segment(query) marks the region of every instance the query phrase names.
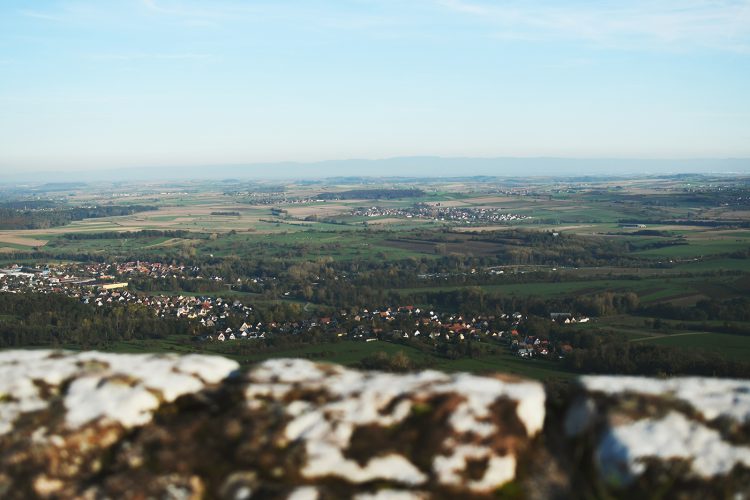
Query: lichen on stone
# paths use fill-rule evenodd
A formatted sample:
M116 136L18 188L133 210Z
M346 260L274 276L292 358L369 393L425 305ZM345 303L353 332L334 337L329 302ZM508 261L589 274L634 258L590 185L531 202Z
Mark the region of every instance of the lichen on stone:
M211 356L145 355L35 351L1 351L0 356L0 498L281 498L300 500L339 498L376 499L486 498L495 496L521 498L638 498L665 491L676 498L750 498L750 381L689 378L582 377L547 402L540 383L500 375L480 376L429 371L403 374L365 372L302 360L270 360L240 374L236 362Z
M610 395L629 393L658 396L662 398L672 397L689 404L706 419L710 420L723 416L731 418L739 422L750 422L750 383L746 380L706 378L702 377L677 377L666 379L656 379L644 377L622 376L585 376L580 378L582 384L589 392L599 392Z
M110 354L97 352L67 353L39 350L35 351L4 351L0 356L0 434L9 432L20 415L45 409L51 403L39 386L58 388L68 381L67 393L63 395L66 424L74 428L102 418L117 422L127 428L148 422L154 410L158 408L162 401L171 402L181 395L198 392L209 383L217 383L239 367L236 362L224 358L205 356L143 355Z
M628 482L645 471L646 466L643 460L656 458L666 461L678 459L690 463L690 469L694 475L706 478L729 473L737 464L750 468L750 447L733 445L723 440L719 432L694 421L688 420L683 414L672 412L660 420L646 419L610 428L603 437L597 449L597 458L605 477L624 482Z
M595 444L592 454L599 474L606 483L621 487L631 487L645 477L671 477L676 491L683 487L686 496L700 485L710 492L737 491L735 485L745 484L742 494L750 494L750 444L747 433L750 422L750 381L693 377L657 379L643 377L587 376L580 379L581 392L570 405L565 420L566 434L584 443L592 437Z
M289 418L284 434L286 441L303 443L307 459L300 472L308 478L338 477L354 483L382 480L412 486L424 484L430 481L448 485L459 484L466 465L460 457L449 461L454 442L466 443L467 449L478 450L490 465L485 476L471 483L473 490L488 491L514 478L516 457L512 448L499 453L489 443L496 434L518 429L516 425L508 422L498 423L498 416L493 414L494 405L504 401L513 406L514 421L520 422L519 442L531 438L540 431L544 420L544 392L540 384L533 382L474 376L466 374L450 375L433 371L399 375L373 372L360 372L330 365L319 365L303 360L272 360L262 364L251 373L246 395L250 408L258 409L267 398L284 401L284 413ZM352 437L358 429L367 428L373 434L384 435L377 430L402 425L412 414L415 406L422 405L436 397L450 395L458 402L445 416L443 441L434 444L439 455L425 459L417 455L428 450L417 450L408 456L394 445L359 461L348 457L354 455ZM451 467L432 467L433 463L443 464L450 461ZM480 446L477 441L488 441ZM423 464L421 469L414 460Z

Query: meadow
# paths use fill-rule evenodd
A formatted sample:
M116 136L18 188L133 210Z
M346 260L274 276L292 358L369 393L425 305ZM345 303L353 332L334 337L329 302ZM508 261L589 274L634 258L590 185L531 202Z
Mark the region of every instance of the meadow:
M180 337L155 340L123 341L110 344L103 350L126 353L173 352L185 354L193 353L218 354L235 359L245 366L276 358L305 358L315 361L336 363L354 367L360 366L362 361L380 352L391 356L401 352L414 362L416 367L452 372L463 371L478 373L503 372L541 380L552 378L568 378L574 375L553 361L537 359L521 359L506 350L473 358L447 359L428 353L424 350L410 345L385 341L373 342L359 342L343 340L321 344L310 345L270 351L260 350L256 353L244 354L236 354L229 344L198 345L187 343ZM75 351L76 345L65 346Z
M157 208L124 216L83 219L60 227L0 231L0 264L132 259L194 263L218 271L238 262L277 273L278 285L250 292L228 285L225 295L249 300L261 307L298 303L309 314L323 314L343 307L341 296L332 302L336 284L319 283L316 274L342 275L349 286L357 287L359 300L396 300L426 307L439 296L478 291L498 303L512 299L522 304L535 300L561 305L603 294L636 294L640 312L593 319L590 324L574 326L577 331L610 334L624 341L681 349L711 351L732 359L750 361L750 336L696 330L697 325L663 318L663 326L656 331L651 325L656 318L644 313L666 306L691 309L702 301L730 302L750 298L750 226L743 180L665 177L661 179L541 180L466 179L462 180L291 182L276 185L184 182L162 185L81 188L68 196L68 204L139 204ZM506 350L468 358L446 359L405 344L385 342L335 342L241 356L246 364L274 356L300 356L354 365L379 352L404 352L418 365L442 370L507 371L537 378L570 375L553 361L519 359ZM224 346L199 347L179 339L116 342L107 348L122 351L208 351L235 355ZM497 223L400 215L416 206L470 213L485 211L519 215L518 219ZM362 193L363 188L386 192L385 198L349 198L346 193ZM384 215L369 217L353 214L357 209L379 207ZM422 195L399 197L394 188L416 188ZM157 293L189 295L200 293L168 288Z

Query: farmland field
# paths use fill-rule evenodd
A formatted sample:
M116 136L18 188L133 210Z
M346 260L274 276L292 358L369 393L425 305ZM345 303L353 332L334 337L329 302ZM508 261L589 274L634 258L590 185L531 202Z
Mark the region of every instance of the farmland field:
M198 349L194 346L187 345L178 338L159 341L136 341L115 343L107 348L113 352L135 353L171 351L185 353L199 352L220 354L231 357L244 364L257 363L267 359L292 357L356 366L365 358L380 352L391 355L401 352L416 362L418 366L442 371L495 372L499 371L542 380L557 377L569 378L574 375L553 362L541 360L524 360L506 353L485 356L474 359L447 360L427 354L420 350L406 345L387 342L352 342L344 341L245 355L233 354L227 346L218 346L205 349Z
M232 344L197 344L184 337L88 340L104 350L204 352L224 353L247 363L278 356L299 356L353 365L366 362L378 352L393 356L402 351L415 366L444 370L505 371L543 379L569 376L583 365L564 362L562 352L592 355L594 347L611 342L681 351L688 357L708 351L730 361L750 361L746 332L750 306L750 236L745 179L666 176L662 178L536 179L375 180L371 179L268 183L248 181L218 182L186 181L161 185L87 186L72 191L56 208L18 213L29 227L0 229L0 263L4 266L67 266L71 274L83 267L134 262L158 263L149 276L120 275L135 296L203 297L213 295L252 304L255 322L277 324L277 328L303 336L320 316L338 317L352 334L357 327L371 332L416 328L415 322L392 325L375 317L355 327L349 318L360 312L393 308L405 304L446 313L445 321L488 318L467 349L468 340L419 344L381 333L379 342L331 341L290 346L258 349ZM518 328L521 336L548 338L554 355L525 360L514 353L520 340L487 343L487 331ZM53 217L75 207L137 207L126 215L91 216L59 223ZM550 312L591 317L588 323L561 326L550 321ZM491 325L501 314L517 312L522 318L514 325ZM168 265L177 270L160 276L157 269ZM191 331L209 335L208 327L197 326ZM116 271L98 272L97 278Z
M750 359L750 337L710 332L685 332L659 336L648 337L637 340L640 342L687 349L716 352L729 358L740 360L746 360Z

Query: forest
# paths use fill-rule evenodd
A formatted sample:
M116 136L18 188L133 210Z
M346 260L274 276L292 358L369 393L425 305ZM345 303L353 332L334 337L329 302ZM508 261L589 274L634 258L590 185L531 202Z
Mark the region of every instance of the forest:
M299 183L290 188L275 185L276 198L252 204L227 193L224 183L217 192L192 186L149 187L147 195L132 198L122 207L90 201L77 208L62 206L60 199L10 200L0 209L57 224L76 217L98 217L97 223L41 235L33 232L24 246L24 230L9 232L0 257L5 266L54 270L58 262L68 269L105 269L90 277L128 283L129 301L95 306L91 290L87 298L30 292L3 294L0 303L1 346L57 345L75 349L207 351L230 355L246 363L270 356L300 356L395 370L431 367L439 369L506 370L538 377L579 373L708 374L745 377L750 354L750 284L748 266L750 236L738 211L745 206L748 189L702 185L687 191L673 183L698 186L704 178L665 179L662 187L651 189L652 181L600 182L605 187L565 184L492 183L485 179L473 185L406 183L398 190L355 183L344 186ZM407 306L465 319L482 318L494 332L517 330L519 346L528 336L549 342L549 353L522 361L512 340L476 334L431 338L436 328L419 324L423 336L404 338L418 327L407 317L353 321L362 312ZM247 318L230 317L211 327L170 314L157 317L152 310L135 304L136 298L163 296L224 298L253 306ZM502 222L415 219L401 209L419 203L467 212L520 214L517 220ZM227 326L236 330L245 319L251 324L277 324L262 339L221 343L205 340ZM364 200L383 200L381 215L363 217L354 213ZM564 325L549 319L560 313L588 322ZM147 264L144 272L113 265L136 260ZM496 318L519 313L523 319L513 326ZM175 193L163 201L152 196L154 192ZM20 225L20 219L1 218L2 224ZM362 333L382 342L364 344ZM333 320L324 327L318 321L324 316Z
M57 206L37 209L7 208L0 207L0 229L45 229L59 226L63 226L72 222L90 218L130 215L139 212L157 210L156 206L138 205L103 205L101 206L71 207Z
M465 292L433 295L431 304L436 310L447 306L471 314L482 312L492 318L499 318L502 311L518 310L527 318L518 328L521 335L549 339L554 355L551 361L560 372L662 375L707 375L741 377L750 376L750 362L724 358L715 352L687 350L671 347L630 343L601 329L577 330L549 321L549 312L568 305L574 310L589 307L594 314L644 313L633 294L599 294L574 300L546 301L536 298L525 299L494 297L480 299L470 290ZM180 339L193 350L213 350L212 345L194 341L215 332L187 319L156 317L147 307L133 304L94 308L73 298L56 295L26 294L6 295L0 303L0 347L63 347L108 349L124 341ZM345 341L336 332L358 332L363 326L352 318L358 307L350 302L351 316L342 316L334 309L306 311L298 305L281 303L257 304L249 317L230 320L228 325L237 330L242 322L289 325L263 339L230 343L221 346L221 352L238 356L283 351L295 347ZM375 321L367 328L375 328L381 339L399 344L435 360L480 359L509 349L508 340L433 340L425 335L419 339L404 339L397 333L411 327L407 317L393 322ZM396 359L380 355L363 360L362 367L400 370L405 366L429 368L430 362L405 361L402 356ZM314 326L318 314L332 314L336 321L330 327ZM706 305L710 310L738 312L738 303ZM311 325L292 334L284 329L303 324ZM490 327L500 328L504 323L490 319ZM749 301L744 301L744 314L750 313ZM738 330L733 334L748 336L750 331ZM425 326L424 333L431 331Z
M413 188L411 189L361 189L319 193L315 197L316 199L327 200L362 199L370 199L374 200L381 199L387 200L388 199L417 198L425 195L424 190Z

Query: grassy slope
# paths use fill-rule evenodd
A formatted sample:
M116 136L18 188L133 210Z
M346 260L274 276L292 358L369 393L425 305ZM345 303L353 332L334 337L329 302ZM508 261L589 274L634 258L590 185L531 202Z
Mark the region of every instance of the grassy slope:
M114 343L107 350L113 352L133 353L164 352L219 354L232 358L244 363L254 363L273 358L288 357L302 357L317 361L337 363L345 365L355 365L365 358L379 352L384 352L391 355L401 350L419 366L445 371L489 372L494 371L504 372L541 380L558 377L569 378L574 375L562 370L556 363L544 360L528 360L519 358L508 352L471 359L467 358L452 360L438 357L411 346L382 341L372 342L358 342L345 340L329 343L303 346L272 351L259 351L255 354L245 355L237 355L230 352L231 343L221 344L217 343L196 345L177 338L163 340L129 341ZM234 341L249 343L250 341Z

